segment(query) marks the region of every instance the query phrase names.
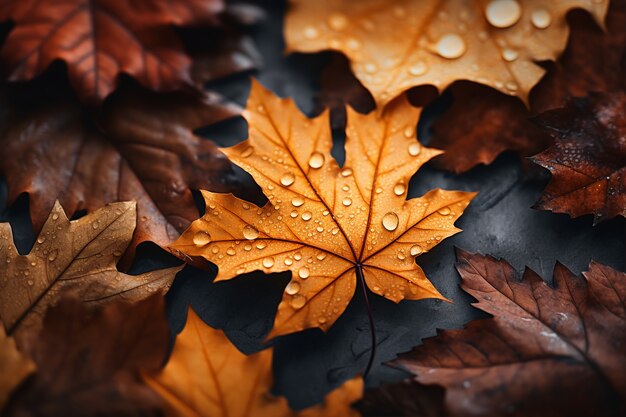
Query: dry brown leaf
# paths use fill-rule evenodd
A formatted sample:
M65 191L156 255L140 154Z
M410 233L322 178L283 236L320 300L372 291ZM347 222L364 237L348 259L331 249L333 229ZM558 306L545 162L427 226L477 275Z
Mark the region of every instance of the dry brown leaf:
M37 372L17 391L8 404L5 417L93 417L97 416L134 417L159 416L163 405L158 396L142 382L139 371L156 372L161 366L167 355L169 344L169 330L164 309L164 297L159 293L133 304L117 300L108 304L104 308L94 310L75 297L62 297L58 304L47 311L42 332L26 349L37 364Z
M202 218L194 222L170 248L178 256L202 257L218 265L217 282L254 270L273 272L292 271L292 279L285 289L270 337L316 327L327 330L344 311L354 294L358 278L373 292L395 302L405 299L442 298L413 259L460 230L453 225L475 194L470 192L433 190L419 198L406 200L407 183L416 170L440 151L424 147L415 138L415 123L421 111L404 100L397 100L380 119L376 114L362 115L348 108L348 118L345 165L341 169L330 153L332 142L327 111L312 120L304 116L290 99L280 99L254 81L244 116L250 125L249 140L222 150L230 160L251 174L270 201L261 208L228 194L204 192L207 210Z
M0 272L0 320L4 323L8 334L16 337L19 343L24 335L37 333L47 308L57 302L62 291L71 291L77 294L84 302L93 307L119 299L134 301L142 299L157 291L168 289L180 267L157 270L136 276L127 275L117 271L116 264L131 240L136 221L136 208L134 202L117 203L106 206L76 221L69 221L61 206L56 202L29 255L20 255L13 243L12 231L8 223L0 223L0 257L5 265Z
M143 374L147 384L162 397L166 404L166 415L173 417L196 417L200 416L225 417L357 417L358 413L349 406L361 397L363 388L362 378L358 377L348 381L327 396L324 405L318 405L298 412L290 410L284 398L271 396L272 376L271 368L272 350L268 349L248 356L244 355L233 346L223 332L209 327L197 316L193 310L189 309L186 327L177 337L173 352L164 369L157 375Z
M24 380L28 376L35 371L36 366L33 361L23 355L18 351L13 338L7 336L3 326L0 322L0 412L4 408L11 394Z
M592 13L598 22L603 22L609 1L563 0L547 2L540 0L496 0L481 2L463 2L459 0L398 0L391 4L386 0L365 0L357 2L346 0L291 0L291 8L286 18L285 33L288 51L313 52L329 49L339 50L350 58L355 75L371 91L379 106L387 103L404 91L418 85L431 84L442 90L456 80L469 80L491 86L506 94L517 96L526 101L530 90L546 72L534 61L555 60L565 47L569 30L564 15L573 8L583 8Z

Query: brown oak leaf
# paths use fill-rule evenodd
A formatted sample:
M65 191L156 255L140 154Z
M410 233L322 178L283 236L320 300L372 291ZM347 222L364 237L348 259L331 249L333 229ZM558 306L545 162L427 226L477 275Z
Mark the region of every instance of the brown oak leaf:
M166 358L169 342L169 331L164 310L164 299L160 294L154 295L135 304L117 301L96 312L91 311L77 298L63 297L58 305L49 310L44 320L44 326L36 341L29 346L28 350L38 367L37 372L16 394L7 407L6 417L47 416L157 416L162 407L159 397L143 384L139 372L150 372L158 369Z
M4 325L0 324L0 411L3 410L11 394L28 376L34 372L36 367L33 361L18 351L14 339L6 335Z
M466 171L480 163L489 164L504 150L514 150L524 156L531 156L543 150L551 144L550 138L529 120L530 116L565 105L569 98L585 96L592 92L610 92L626 88L626 68L623 64L623 57L626 52L626 0L611 1L604 30L587 12L573 11L568 17L571 33L565 52L554 65L550 65L546 75L530 93L530 110L526 109L520 102L483 86L469 83L456 83L451 86L453 105L433 124L433 137L429 145L447 151L432 161L435 166L458 173Z
M137 201L138 226L124 263L128 265L137 244L149 240L163 246L174 240L199 215L190 188L223 191L231 189L234 179L231 164L211 141L201 139L192 130L240 114L237 106L224 104L219 96L209 93L202 98L176 93L154 93L134 85L125 86L109 97L100 115L95 117L83 108L67 89L50 87L49 83L58 81L53 77L45 78L23 85L6 85L0 94L3 110L0 114L0 145L3 149L0 159L0 172L7 180L10 202L26 191L30 197L30 212L35 231L39 232L56 199L70 215L83 210L92 211L110 202L133 200Z
M554 287L549 286L532 270L526 269L522 277L505 261L457 250L457 268L462 278L462 288L478 300L474 305L494 318L474 321L461 330L444 331L395 361L399 365L414 373L417 381L424 384L438 384L446 388L446 408L453 415L571 416L586 415L623 415L626 410L626 333L626 274L593 262L582 279L557 262L554 272Z
M591 2L579 0L564 0L548 2L540 0L495 0L476 3L453 0L400 0L390 4L384 0L364 0L357 2L346 0L317 1L313 0L292 0L285 24L285 35L288 51L313 52L330 49L342 52L350 59L355 75L371 92L380 108L411 87L428 84L442 90L456 80L468 80L491 86L506 94L517 96L526 101L530 90L544 74L544 69L536 65L536 61L555 60L565 47L568 33L565 17L568 10L582 8L591 12L599 22L603 22L609 2L603 0Z
M191 60L186 54L173 26L188 26L215 23L217 14L224 10L223 0L186 0L173 2L160 0L142 0L138 2L111 0L78 0L56 1L22 0L4 0L0 5L0 20L12 20L14 26L3 45L0 55L9 68L11 80L29 80L44 72L54 60L66 61L70 80L81 99L94 103L100 102L116 88L118 76L123 73L130 75L146 87L161 91L171 91L192 85L190 74Z
M136 219L135 202L111 204L75 221L69 221L59 203L55 204L29 255L20 255L14 245L10 224L0 222L0 257L5 263L0 272L0 320L4 323L8 334L16 337L20 344L26 343L24 337L35 334L41 326L42 320L48 307L55 304L63 291L74 291L87 306L94 307L120 299L135 301L145 298L155 292L168 289L180 267L157 270L136 276L127 275L117 271L116 264L130 241L135 227Z
M390 106L382 117L375 114L362 115L348 108L346 161L342 169L331 155L332 139L327 112L311 120L299 111L292 100L278 98L254 81L244 116L249 124L249 139L235 146L222 150L232 161L251 174L270 201L262 208L228 194L203 192L207 208L206 214L194 222L169 248L180 257L201 257L219 266L216 281L227 280L251 271L260 270L268 273L290 271L293 279L286 287L269 338L314 327L328 330L345 310L359 285L366 286L374 293L397 303L404 299L444 298L434 287L414 259L459 231L454 225L476 193L435 189L418 198L406 200L407 184L413 174L439 151L422 146L416 138L415 126L420 110L401 99Z
M143 373L146 384L161 396L166 404L166 415L170 417L195 417L199 416L228 417L357 417L358 413L349 406L361 397L364 383L360 377L350 380L326 396L324 404L318 405L299 411L290 410L285 398L272 396L270 392L272 384L272 350L268 349L246 356L235 348L222 331L209 327L197 316L193 310L189 308L186 326L177 337L172 354L164 369L158 374Z
M617 216L626 217L626 91L606 94L595 94L583 99L577 99L569 103L568 107L549 111L540 115L537 120L554 137L554 145L531 159L550 171L553 177L535 207L560 213L566 213L573 217L589 214L594 214L594 223Z

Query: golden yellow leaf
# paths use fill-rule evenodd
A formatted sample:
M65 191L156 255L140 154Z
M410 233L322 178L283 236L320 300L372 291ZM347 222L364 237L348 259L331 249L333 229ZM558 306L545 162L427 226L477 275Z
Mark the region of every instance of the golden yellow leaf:
M198 317L193 310L189 309L187 323L184 329L177 337L171 357L163 370L157 375L143 375L147 384L164 399L166 406L166 415L174 417L355 417L359 414L349 406L362 396L363 384L360 377L350 380L327 396L324 404L297 412L290 410L284 398L270 396L272 381L271 365L272 349L267 349L248 356L244 355L233 346L222 331L211 328Z
M394 103L380 119L374 114L362 115L348 108L348 118L345 166L341 169L331 155L332 141L327 111L312 120L300 113L291 100L278 98L254 81L244 116L249 124L249 140L222 151L234 162L252 175L270 201L262 208L227 194L203 192L207 207L205 216L194 222L169 249L181 256L201 256L218 265L217 281L230 279L240 274L256 270L267 272L292 271L292 279L285 289L270 337L315 327L327 330L343 312L354 294L359 273L372 292L397 302L403 299L442 298L413 259L460 230L452 225L475 195L469 192L434 190L419 198L406 200L407 183L418 168L441 151L424 147L415 139L415 127L420 111L404 100Z
M13 338L7 336L1 322L0 324L0 411L4 408L11 393L21 384L23 380L35 370L35 366L34 362L20 353L17 349Z
M54 206L36 241L32 250L28 255L20 256L13 242L12 232L9 223L0 223L0 258L4 264L0 274L0 318L6 326L7 333L20 339L26 333L33 334L41 328L42 319L48 307L56 303L61 291L73 291L88 305L96 306L118 299L135 301L146 297L158 290L168 289L180 267L158 270L135 276L127 275L118 271L116 264L131 240L136 223L136 204L132 202L110 204L76 221L69 221L58 201Z
M327 0L291 0L285 24L285 34L288 51L313 52L329 49L338 50L349 57L355 76L371 91L379 106L385 104L404 91L414 86L430 84L442 90L456 80L468 80L488 85L506 94L515 95L526 101L530 90L546 72L534 62L556 59L564 49L568 35L567 12L575 7L588 10L601 25L608 9L608 0L485 0L481 1L445 0Z

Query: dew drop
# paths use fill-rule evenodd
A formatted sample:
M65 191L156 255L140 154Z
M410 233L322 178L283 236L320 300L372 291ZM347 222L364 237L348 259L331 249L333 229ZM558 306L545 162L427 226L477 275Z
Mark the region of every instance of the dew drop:
M310 25L305 27L303 33L305 38L309 39L313 39L317 38L319 34L318 30L314 27Z
M342 190L347 192L348 191L350 190L349 184L348 186L347 184L342 186Z
M50 252L47 259L51 262L55 260L57 258L58 254L58 250L55 249L55 250L50 251Z
M262 263L265 268L271 268L274 264L274 259L271 257L267 257L263 259Z
M33 280L29 280L28 279L27 284L30 286L34 285L34 281Z
M287 186L287 187L291 185L295 182L295 176L293 173L289 172L287 172L281 177L280 181L283 186Z
M385 229L389 231L395 231L399 223L399 219L397 215L393 212L388 212L383 216L382 220L382 224Z
M502 51L502 58L506 61L511 62L517 59L518 57L518 52L512 49L507 48Z
M250 251L252 249L252 245L248 244L247 243L244 247L245 252L246 251Z
M311 168L318 169L322 167L325 161L325 158L323 154L318 152L314 152L310 157L308 163Z
M552 22L552 18L549 12L546 9L540 8L533 11L531 15L531 21L534 26L539 29L544 29L550 26L551 22Z
M413 127L409 126L410 127L405 128L404 133L403 131L404 136L408 139L412 138L414 134L414 130Z
M322 324L326 323L327 321L328 320L324 317L319 317L318 320L319 323Z
M243 236L248 240L253 240L258 238L259 237L259 233L257 229L251 225L245 225L243 229Z
M302 308L305 304L306 302L306 298L303 296L299 295L295 295L292 299L290 304L293 308L298 309Z
M296 197L297 198L293 198L291 202L294 207L299 207L303 205L304 204L304 200L302 198Z
M410 249L410 253L412 256L416 256L422 253L423 251L423 249L418 245L412 245Z
M246 147L241 153L241 157L246 158L252 155L254 150L255 149L251 146Z
M436 49L438 54L443 57L449 59L455 59L461 57L465 53L466 49L466 45L464 40L458 34L450 33L442 36L437 43Z
M485 10L486 17L489 23L495 27L500 28L506 28L511 26L518 22L522 14L521 8L519 4L516 0L492 0L487 6Z
M321 252L317 254L316 258L321 261L322 259L323 261L326 257L327 256L326 253Z
M376 72L378 68L375 64L371 63L367 63L366 65L365 63L365 70L367 73L372 74Z
M59 217L60 216L56 213L55 212L52 216L52 220L57 220Z
M291 266L293 264L293 260L290 258L285 258L284 260L284 264L288 266Z
M305 221L309 221L312 217L312 213L308 211L302 213L301 218Z
M408 69L409 74L414 76L418 76L422 75L426 73L428 69L427 65L423 62L417 62Z
M39 236L37 239L37 243L41 244L45 242L46 238L45 236Z
M451 211L449 207L444 207L440 209L439 208L438 213L441 215L447 216L448 215L452 212Z
M346 207L351 205L352 204L352 200L349 198L344 198L342 202L343 205L346 206Z
M309 269L305 267L299 269L298 274L301 279L306 279L309 277L310 273Z
M378 194L379 194L383 192L383 189L381 187L377 187L375 191L377 195Z
M353 172L351 168L344 168L341 172L342 177L347 177L351 176Z
M234 256L236 254L236 250L232 247L229 247L226 251L226 253L230 256Z
M348 20L345 15L338 13L332 13L328 19L328 24L330 28L337 31L342 30L347 26L348 22Z
M318 226L316 229L317 232L322 233L324 230L325 229L321 226Z
M204 231L199 231L194 234L192 239L193 243L197 246L202 246L206 245L211 242L211 238L210 234Z
M265 242L261 241L257 243L256 246L257 249L261 250L265 248L267 246Z
M116 257L120 257L122 254L122 252L120 251L115 251L111 254Z
M298 252L294 254L294 258L297 262L298 261L302 259L302 255Z
M414 156L416 156L420 154L421 150L421 146L419 143L415 142L409 145L408 150L409 155Z
M100 225L98 221L94 221L92 224L92 228L95 230L99 228Z
M290 217L295 218L298 216L298 212L295 210L294 210L290 213Z
M298 293L300 289L300 285L299 283L295 281L290 281L285 288L285 292L290 295L294 295Z
M397 183L394 187L394 189L393 190L395 195L400 196L404 194L406 190L406 186L402 183Z
M403 252L398 252L397 257L400 260L405 260L406 258Z

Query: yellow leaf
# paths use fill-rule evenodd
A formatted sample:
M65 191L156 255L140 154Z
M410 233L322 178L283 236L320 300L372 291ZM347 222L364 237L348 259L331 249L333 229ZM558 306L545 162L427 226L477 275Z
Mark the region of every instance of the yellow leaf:
M354 378L326 396L325 405L320 405L298 412L290 410L285 399L281 397L274 397L269 394L272 383L271 364L272 350L269 349L247 356L237 350L229 341L222 331L209 327L197 316L193 310L189 309L187 323L183 331L178 335L171 357L163 370L156 376L144 374L144 379L151 388L162 397L166 404L166 412L167 416L186 417L354 417L359 415L349 406L362 396L363 384L361 378Z
M135 276L127 275L118 271L116 264L131 240L136 222L136 204L132 202L110 204L76 221L69 221L58 201L54 206L38 237L30 254L22 256L18 253L13 241L11 229L8 223L0 223L0 258L5 263L0 273L0 318L4 323L8 333L20 339L23 334L35 334L41 327L42 319L48 307L56 303L62 291L71 291L77 294L82 301L92 306L100 305L117 299L132 301L142 299L161 289L168 289L180 267L159 270Z
M315 327L327 330L344 311L355 291L358 275L362 274L370 290L395 302L405 299L442 298L413 259L460 230L452 226L475 194L466 192L434 190L419 198L406 200L407 183L418 168L441 151L423 147L415 138L415 127L420 111L403 100L393 104L380 119L374 114L362 115L349 109L346 145L346 163L341 169L330 153L332 141L327 112L314 119L309 119L299 112L292 100L278 98L254 81L251 93L244 115L249 124L249 140L222 151L234 162L252 175L270 201L262 209L228 194L203 192L207 207L205 216L194 222L169 249L181 256L201 256L218 265L217 281L230 279L240 274L256 270L267 272L292 271L292 279L285 289L270 337Z
M16 347L15 342L12 338L7 336L1 322L0 324L0 411L3 409L7 402L11 393L22 383L27 376L34 372L35 368L34 362L20 353Z
M415 86L430 84L442 90L456 80L468 80L491 86L506 94L518 96L526 102L530 90L546 72L534 62L556 59L564 49L568 34L566 15L569 10L576 8L587 9L601 25L608 9L608 0L497 0L487 1L435 0L327 0L291 0L285 24L285 34L288 51L313 52L329 49L339 50L349 58L355 75L372 93L379 106L387 103L404 91Z

